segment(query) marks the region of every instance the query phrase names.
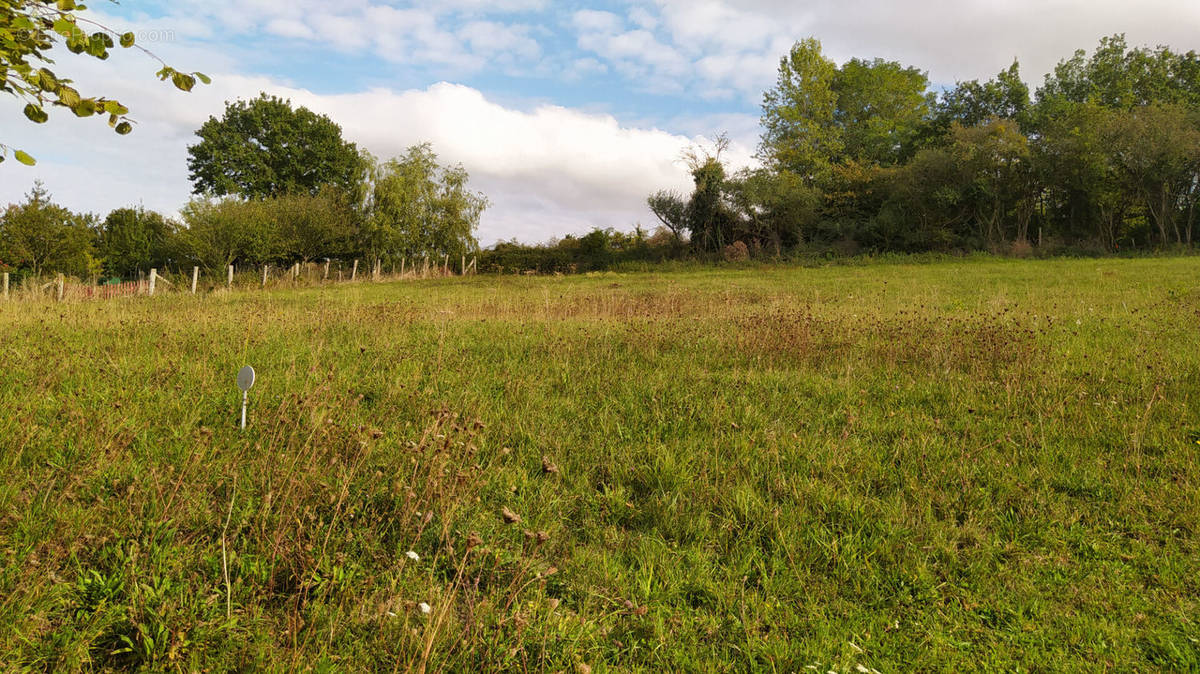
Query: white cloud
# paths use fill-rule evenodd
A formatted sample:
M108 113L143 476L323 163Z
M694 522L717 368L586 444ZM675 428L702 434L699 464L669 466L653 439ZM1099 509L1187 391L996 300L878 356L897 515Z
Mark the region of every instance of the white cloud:
M1035 85L1061 60L1080 48L1092 49L1102 37L1124 31L1132 44L1165 45L1189 49L1200 26L1200 2L1189 0L1007 0L929 0L922 2L819 0L801 3L790 0L643 0L630 8L626 17L612 15L601 20L590 12L578 12L574 24L581 47L633 79L708 98L721 98L737 92L744 102L756 102L773 83L779 60L795 41L812 35L823 41L826 53L840 63L853 57L894 59L929 71L933 83L949 84L961 80L990 77L1020 58L1025 78Z

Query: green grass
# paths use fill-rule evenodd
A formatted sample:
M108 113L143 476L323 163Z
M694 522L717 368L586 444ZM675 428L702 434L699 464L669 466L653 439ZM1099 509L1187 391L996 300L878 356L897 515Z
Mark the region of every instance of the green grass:
M15 302L0 306L0 659L11 669L419 671L739 671L1200 670L1200 292L1196 259L973 262L804 269L715 270L578 277L495 277L67 304ZM246 363L258 369L248 432L237 431L236 371Z

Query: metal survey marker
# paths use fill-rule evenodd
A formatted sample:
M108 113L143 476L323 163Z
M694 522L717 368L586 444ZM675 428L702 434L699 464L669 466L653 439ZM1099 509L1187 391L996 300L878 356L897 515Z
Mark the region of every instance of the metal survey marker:
M252 366L246 366L239 371L237 378L237 386L243 393L243 403L241 413L241 430L246 429L247 417L248 395L249 390L254 386L256 379L256 373Z

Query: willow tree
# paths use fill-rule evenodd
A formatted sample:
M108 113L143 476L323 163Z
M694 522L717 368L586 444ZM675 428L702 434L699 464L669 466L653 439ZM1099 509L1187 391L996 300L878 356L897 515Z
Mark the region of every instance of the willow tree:
M479 250L475 235L481 216L488 204L485 195L469 190L469 175L461 165L442 166L429 144L412 146L404 155L382 163L370 158L363 210L362 248L369 259L394 259L400 256L444 256L457 257Z

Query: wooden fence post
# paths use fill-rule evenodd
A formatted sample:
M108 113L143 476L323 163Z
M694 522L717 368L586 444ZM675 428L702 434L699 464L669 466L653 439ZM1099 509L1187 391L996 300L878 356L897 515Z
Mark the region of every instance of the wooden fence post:
M262 275L261 288L265 288L268 276L268 269L269 265L264 265Z
M473 256L471 264L472 273L476 274L478 273L477 264L477 257Z
M356 280L357 271L359 260L355 258L353 265L351 279L352 282Z
M154 267L150 270L149 281L149 296L153 297L156 291L157 271Z
M327 258L325 263L323 280L328 280L329 278L330 264L331 260Z
M191 293L194 295L197 291L198 278L199 272L199 267L194 265L191 286Z
M462 257L460 269L460 275L465 276L467 272L465 253Z
M3 299L8 301L9 295L9 288L10 274L6 272L3 275Z
M375 262L374 268L372 273L374 281L378 281L380 277L381 273L381 259L377 258Z
M57 279L57 301L62 302L64 298L65 282L65 278L63 274L58 274Z
M422 274L422 278L427 278L429 273L429 257L426 253L424 260L424 266Z
M400 270L400 275L402 279L405 273L406 259L406 258L402 257L401 261Z

